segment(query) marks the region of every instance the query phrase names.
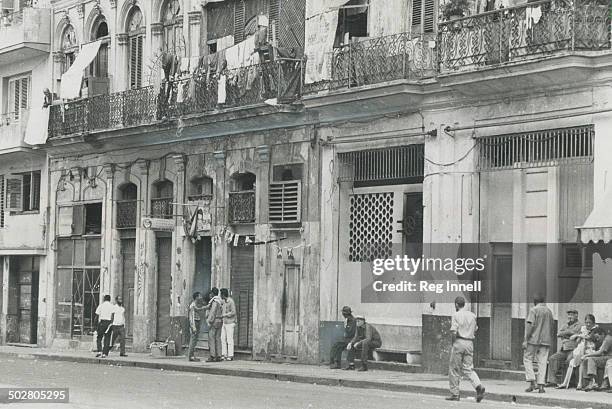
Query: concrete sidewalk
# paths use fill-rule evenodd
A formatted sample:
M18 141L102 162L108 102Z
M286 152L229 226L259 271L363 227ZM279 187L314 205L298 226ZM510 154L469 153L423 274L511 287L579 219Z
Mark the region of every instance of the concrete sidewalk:
M272 380L358 388L364 388L448 396L448 382L447 377L435 374L410 373L382 370L371 370L365 373L352 371L332 370L325 366L320 366L297 364L283 364L242 360L216 363L188 362L185 357L166 357L156 358L144 353L129 353L129 357L119 357L116 353L105 359L95 358L93 353L73 350L65 351L7 346L0 346L0 356L4 359L19 358L45 360L54 360L96 364L137 367L168 371L183 371L219 375L268 379ZM612 395L604 392L581 392L574 390L562 390L548 389L546 394L528 393L523 392L526 386L525 382L502 380L483 380L487 393L484 399L503 402L568 408L593 409L612 409ZM468 382L464 381L461 388L465 391L462 400L474 400L474 394Z

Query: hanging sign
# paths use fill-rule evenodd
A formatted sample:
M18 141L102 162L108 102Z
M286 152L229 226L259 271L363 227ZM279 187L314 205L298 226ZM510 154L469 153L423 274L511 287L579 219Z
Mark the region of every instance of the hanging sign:
M175 224L173 219L149 218L142 218L142 224L143 228L148 230L163 231L170 231L170 232L175 230Z

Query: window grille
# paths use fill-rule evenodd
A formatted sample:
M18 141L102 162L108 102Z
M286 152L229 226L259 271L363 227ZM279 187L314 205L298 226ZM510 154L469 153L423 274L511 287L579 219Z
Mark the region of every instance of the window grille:
M593 125L538 131L523 133L499 135L479 138L478 143L480 150L479 170L493 170L545 166L555 166L569 160L584 159L591 160L593 156L593 149L594 129Z
M393 210L394 196L392 192L387 193L355 194L350 196L349 250L349 262L370 262L376 259L385 259L391 257L393 228Z
M415 144L406 146L364 151L349 152L339 154L340 170L339 181L365 182L388 181L401 181L406 179L423 177L424 173L424 144Z
M301 221L301 181L297 180L292 181L274 182L270 184L269 193L269 221L272 223L297 223Z

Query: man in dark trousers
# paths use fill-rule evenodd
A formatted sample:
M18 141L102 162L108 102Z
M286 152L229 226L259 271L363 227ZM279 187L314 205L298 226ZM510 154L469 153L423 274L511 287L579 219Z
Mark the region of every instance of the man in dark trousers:
M219 294L218 288L214 287L211 291L213 296L209 304L209 309L207 322L209 326L209 350L210 356L207 362L217 362L221 361L222 348L221 347L221 333L223 324L222 311L223 301Z
M559 351L549 357L548 367L547 386L552 387L557 387L557 374L562 362L569 362L572 358L572 353L577 345L576 339L572 339L572 336L579 333L582 325L578 320L578 312L575 310L569 310L567 313L567 322L560 330L556 336L561 340L561 346Z
M332 346L330 354L330 369L341 369L341 357L342 353L354 337L356 328L356 324L350 307L344 306L342 309L342 314L345 320L344 325L344 332L343 339L337 342Z
M97 349L98 353L96 357L106 358L110 347L111 331L111 325L115 308L111 303L111 299L110 295L105 295L103 299L103 303L98 306L95 312L98 318L97 335ZM102 346L102 339L104 339L104 349Z
M347 346L347 350L349 351L348 357L349 365L346 370L355 370L354 359L354 351L360 350L361 354L361 366L357 371L367 371L367 364L370 350L382 347L382 343L380 335L376 328L370 324L366 323L365 317L361 316L355 317L356 325L355 335L351 341Z
M523 344L524 353L523 358L526 380L529 385L525 392L532 392L536 390L540 393L545 393L545 388L546 372L549 353L552 342L554 320L552 312L545 304L545 298L541 295L534 296L534 306L529 312L525 324L525 336ZM534 370L533 363L535 359L538 365L537 381Z
M449 383L451 395L445 400L454 401L460 401L460 385L461 377L464 376L469 379L477 394L476 401L481 402L484 396L485 390L478 376L473 369L473 344L477 328L476 319L476 315L470 311L464 309L465 305L465 300L462 296L455 298L455 305L456 313L452 316L451 323L452 345L449 366Z
M190 338L188 352L188 361L195 362L201 361L195 356L195 351L201 326L201 317L200 312L204 310L202 293L195 291L192 297L193 300L190 305L188 310L188 314L190 333Z

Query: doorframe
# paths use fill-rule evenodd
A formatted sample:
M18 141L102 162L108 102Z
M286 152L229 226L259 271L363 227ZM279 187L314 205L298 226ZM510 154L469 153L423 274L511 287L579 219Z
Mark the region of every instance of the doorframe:
M491 267L493 283L495 283L497 279L497 267L496 263L498 257L508 257L512 264L511 272L512 278L512 283L514 280L514 269L513 250L511 242L502 242L498 243L491 243ZM495 289L493 288L491 300L491 307L490 309L491 315L489 327L490 334L489 345L489 359L494 360L498 360L493 357L493 348L495 341L494 325L495 311L494 304L496 303L495 294ZM511 297L510 308L510 315L512 318L512 299ZM510 289L512 291L512 285ZM512 325L510 321L510 326Z
M284 357L297 359L299 354L300 337L302 326L300 325L301 321L301 288L303 276L303 269L301 264L293 263L284 263L283 268L283 282L281 314L281 352ZM297 271L297 298L296 303L297 307L296 320L296 327L295 331L297 335L296 355L289 355L285 354L286 326L286 309L287 305L286 298L286 291L287 275L286 273L288 268L295 268Z

